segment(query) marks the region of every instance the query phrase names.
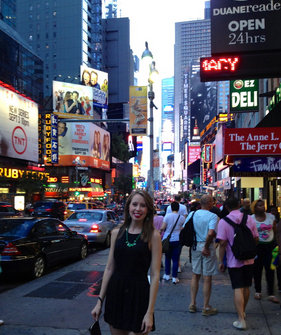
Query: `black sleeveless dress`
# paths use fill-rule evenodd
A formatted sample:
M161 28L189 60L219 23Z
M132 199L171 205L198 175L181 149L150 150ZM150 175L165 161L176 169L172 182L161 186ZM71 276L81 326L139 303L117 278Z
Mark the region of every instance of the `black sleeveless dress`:
M142 331L141 326L143 319L148 307L149 301L149 295L150 285L147 276L151 261L151 251L149 250L148 243L145 243L139 238L135 246L129 248L126 244L126 230L121 237L116 239L114 254L115 265L115 269L108 283L105 306L104 320L109 324L115 328L138 333ZM128 234L128 240L132 244L139 234Z

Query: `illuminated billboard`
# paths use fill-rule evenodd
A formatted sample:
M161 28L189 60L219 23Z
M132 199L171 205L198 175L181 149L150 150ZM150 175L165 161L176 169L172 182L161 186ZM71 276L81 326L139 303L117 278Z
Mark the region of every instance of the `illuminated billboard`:
M93 106L96 107L101 108L108 109L108 73L96 70L95 70L84 65L80 67L80 72L81 84L84 86L92 88L93 100Z
M189 142L200 142L200 134L214 117L217 115L217 83L213 83L209 82L205 83L200 81L200 63L196 61L191 63L190 88L190 135Z
M70 83L63 82L53 81L53 106L54 114L61 118L89 119L93 119L93 90L89 87L84 86Z
M0 86L0 99L1 103L0 108L1 119L0 128L0 155L3 156L38 162L38 105L34 102L4 87Z
M65 166L75 166L77 165L81 166L98 168L106 170L110 170L110 133L99 127L91 123L67 123L60 121L58 125L59 160L59 164Z

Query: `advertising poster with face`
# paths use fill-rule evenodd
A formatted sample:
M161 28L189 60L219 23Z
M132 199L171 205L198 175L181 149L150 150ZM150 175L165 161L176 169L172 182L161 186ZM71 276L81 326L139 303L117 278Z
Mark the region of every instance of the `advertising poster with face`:
M100 108L107 109L108 109L108 73L93 69L83 65L83 66L80 67L80 76L82 83L83 86L91 87L92 88L93 96L93 106Z
M0 86L0 97L1 101L0 112L1 116L0 131L0 155L3 156L38 162L38 105L34 102L4 87Z
M132 136L145 135L147 134L147 86L130 86L129 88L130 120L130 133Z
M53 81L53 106L54 114L61 118L89 119L93 119L93 92L91 88L80 85L69 83L63 82Z
M99 127L93 124L87 123L69 123L59 122L58 126L59 158L59 164L67 166L76 166L77 158L79 156L79 166L92 167L108 170L110 169L110 133Z

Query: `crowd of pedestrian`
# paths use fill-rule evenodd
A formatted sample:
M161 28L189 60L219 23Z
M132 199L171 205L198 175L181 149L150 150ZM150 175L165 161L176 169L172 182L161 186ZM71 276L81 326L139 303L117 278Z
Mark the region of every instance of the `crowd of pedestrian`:
M274 267L281 268L281 222L276 206L271 206L266 213L264 200L260 199L250 202L249 198L243 199L242 207L237 198L230 197L223 203L218 203L209 195L203 195L200 200L193 202L189 208L180 203L180 199L177 195L167 208L164 218L157 215L157 208L149 195L144 191L136 190L129 197L124 208L124 223L112 233L112 242L108 261L104 275L98 301L92 312L93 317L97 320L100 316L104 299L106 298L104 320L109 323L111 335L147 334L155 329L154 309L159 283L162 252L161 241L170 236L169 249L165 254L165 273L163 277L164 282L171 281L175 284L179 283L178 274L181 270L180 265L180 255L181 251L180 236L182 229L192 217L194 230L196 235L196 248L191 248L192 277L190 287L191 300L188 309L191 314L198 311L197 296L199 289L201 275L203 279L203 303L202 316L214 315L219 312L218 308L210 304L212 289L212 278L219 272L228 272L234 293L234 304L237 314L237 319L233 323L234 327L241 330L246 329L246 309L250 296L250 288L254 281L255 293L253 298L259 300L266 296L262 293L261 280L263 268L265 269L267 289L267 299L273 303L279 303L278 299L274 294ZM277 245L279 249L273 266L273 251L276 255ZM280 271L277 271L278 285L280 292ZM149 279L147 274L150 267L150 274ZM244 250L251 246L252 250Z

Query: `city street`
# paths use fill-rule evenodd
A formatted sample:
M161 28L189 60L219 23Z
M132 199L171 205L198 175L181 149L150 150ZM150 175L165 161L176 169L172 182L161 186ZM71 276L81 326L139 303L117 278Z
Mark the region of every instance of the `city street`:
M6 323L0 327L0 335L75 335L88 334L87 329L92 322L91 311L97 300L102 276L110 249L93 251L84 261L72 263L49 273L38 279L24 283L0 294L0 317ZM201 334L218 334L231 335L240 332L231 325L236 318L233 300L233 293L227 273L218 275L213 278L213 289L211 299L212 306L218 308L219 312L216 316L202 316L201 310L203 306L202 291L202 281L200 285L197 302L199 311L193 314L189 314L191 267L189 262L188 249L184 247L181 257L182 273L179 274L180 284L174 285L170 282L161 282L156 303L155 312L156 330L153 334L167 334L172 335L196 333ZM263 297L261 301L254 300L254 290L252 286L249 303L246 311L247 315L246 321L247 327L246 334L257 335L280 335L281 311L279 304L273 304L267 300L265 281L263 281ZM100 324L103 335L110 335L109 328L102 318ZM275 284L276 295L278 296L277 288ZM163 269L161 269L161 277L163 274Z

